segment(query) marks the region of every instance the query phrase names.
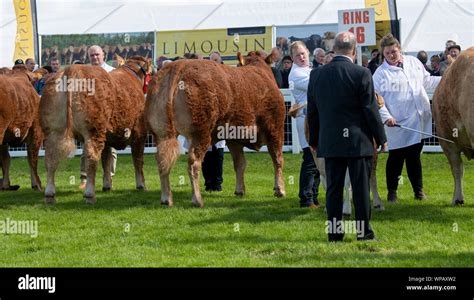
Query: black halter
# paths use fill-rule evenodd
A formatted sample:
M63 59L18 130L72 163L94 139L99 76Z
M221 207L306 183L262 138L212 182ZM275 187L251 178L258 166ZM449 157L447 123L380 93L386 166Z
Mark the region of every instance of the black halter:
M134 63L139 69L140 70L136 71L126 64L124 65L122 65L132 71L135 76L140 80L142 80L142 78L140 78L138 71L142 71L140 72L142 73L144 77L146 77L146 73L144 69L139 64L135 63Z

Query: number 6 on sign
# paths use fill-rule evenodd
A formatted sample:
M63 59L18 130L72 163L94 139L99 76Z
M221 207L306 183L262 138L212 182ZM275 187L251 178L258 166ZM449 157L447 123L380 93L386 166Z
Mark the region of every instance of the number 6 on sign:
M351 27L348 31L353 33L356 37L356 40L357 44L361 44L365 43L365 28L363 27L356 27L355 33L354 31L354 27Z

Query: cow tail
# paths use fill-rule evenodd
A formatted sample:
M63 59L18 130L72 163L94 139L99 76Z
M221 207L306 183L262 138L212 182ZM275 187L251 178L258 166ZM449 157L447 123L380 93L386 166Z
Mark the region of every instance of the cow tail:
M180 153L180 146L177 137L178 133L176 128L174 111L173 107L174 105L174 101L179 85L179 69L176 73L171 70L167 73L169 86L161 85L160 88L164 87L167 91L166 116L167 121L166 126L166 137L160 140L157 145L157 151L156 158L159 170L161 175L170 173L171 169L178 158ZM167 84L167 79L162 82Z
M71 158L75 155L76 146L74 138L73 129L73 125L72 102L72 92L68 91L69 92L66 92L67 97L66 106L66 126L64 138L65 143L64 144L64 151L63 153L67 154L67 156Z

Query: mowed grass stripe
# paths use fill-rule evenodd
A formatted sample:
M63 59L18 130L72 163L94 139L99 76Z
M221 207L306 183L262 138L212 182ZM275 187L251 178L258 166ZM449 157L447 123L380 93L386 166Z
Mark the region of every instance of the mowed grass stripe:
M27 160L23 158L12 159L11 176L12 184L21 184L21 190L14 192L0 192L0 220L38 220L39 235L36 239L27 235L0 234L0 265L4 267L420 267L473 267L474 223L474 162L465 162L464 188L466 204L462 207L451 207L453 181L446 158L441 154L422 154L425 190L429 198L425 201L415 201L405 170L399 190L399 202L390 204L384 200L385 211L373 211L372 223L378 242L356 242L356 235L346 235L344 243L331 244L326 241L325 224L326 217L323 208L312 210L298 208L298 183L301 155L285 154L284 172L287 196L281 199L273 198L273 169L269 155L265 153L246 153L248 164L246 175L247 194L243 197L233 196L235 179L230 155L225 153L223 193L203 193L205 204L203 209L192 208L191 189L186 168L186 156L181 156L172 172L171 181L174 194L175 208L165 208L160 205L159 177L153 155L145 155L145 173L148 192L135 191L135 181L131 157L126 155L119 156L116 176L113 181L114 191L102 193L102 171L98 172L97 205L86 205L78 188L79 158L63 161L57 173L57 205L51 206L43 205L43 194L31 190ZM378 166L378 185L382 198L386 199L385 172L386 154L381 154ZM45 186L44 160L40 159L40 176ZM320 203L325 204L324 191L320 186Z

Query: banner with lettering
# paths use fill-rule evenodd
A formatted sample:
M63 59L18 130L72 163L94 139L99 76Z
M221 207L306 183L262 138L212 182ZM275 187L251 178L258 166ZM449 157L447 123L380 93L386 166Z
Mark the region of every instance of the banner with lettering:
M37 58L37 51L38 47L37 36L36 7L36 0L13 0L17 24L17 30L15 42L15 48L13 60L21 59L24 61L29 58Z
M219 52L225 64L233 65L237 64L236 55L238 51L244 54L253 51L263 50L270 54L272 47L272 32L273 28L271 26L261 27L233 28L217 29L195 30L165 31L157 31L155 49L156 57L165 56L171 59L178 57L182 57L186 53L193 53L207 57L213 52Z

